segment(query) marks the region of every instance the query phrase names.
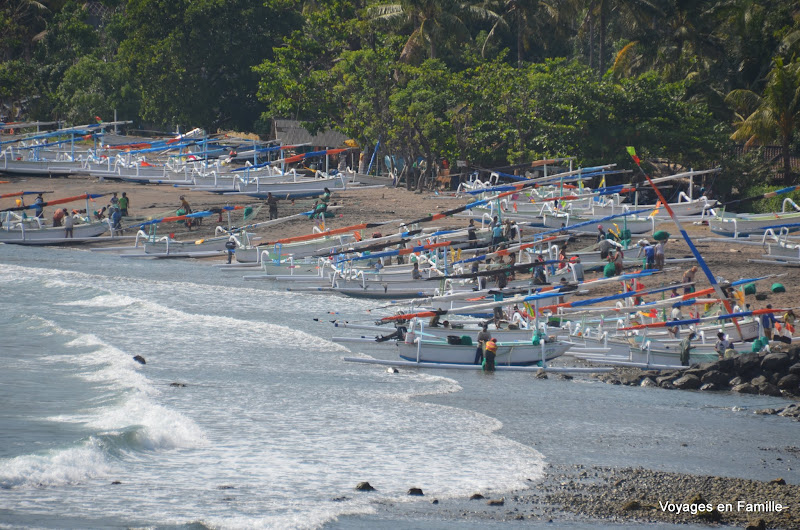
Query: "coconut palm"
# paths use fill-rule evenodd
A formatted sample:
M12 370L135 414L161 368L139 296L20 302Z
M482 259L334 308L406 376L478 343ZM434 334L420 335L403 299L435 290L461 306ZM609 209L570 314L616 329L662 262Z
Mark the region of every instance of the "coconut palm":
M514 30L516 42L517 66L520 67L524 61L526 52L531 48L533 39L537 39L536 45L546 48L549 42L555 40L560 42L566 40L566 35L562 40L557 37L558 32L577 16L579 4L573 0L500 0L486 3L496 7L493 11L499 13L484 42L481 54L485 56L487 45L499 37L503 30Z
M776 58L772 69L768 75L766 86L761 96L749 90L742 89L731 91L726 99L736 112L737 120L734 124L736 131L731 135L731 139L745 142L745 148L757 142L763 143L780 140L782 151L784 181L791 181L790 146L793 135L800 124L800 63L797 59L787 64L781 59Z
M409 63L417 61L422 55L422 51L426 48L428 58L436 58L440 47L449 39L468 40L470 35L466 22L470 19L495 19L498 15L491 10L478 6L479 2L448 0L403 0L398 3L382 4L370 7L366 13L370 19L392 25L410 25L412 30L400 56L402 62Z

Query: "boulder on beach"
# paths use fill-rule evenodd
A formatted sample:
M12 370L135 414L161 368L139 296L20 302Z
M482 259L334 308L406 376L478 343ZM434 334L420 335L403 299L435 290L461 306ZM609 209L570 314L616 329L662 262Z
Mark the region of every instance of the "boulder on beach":
M407 494L410 496L424 496L424 494L421 488L416 487L412 487L408 490Z
M673 381L672 383L676 388L683 389L696 389L700 388L701 384L700 378L693 374L687 374Z
M363 481L365 482L361 482L356 485L355 490L360 491L376 491L374 487L371 486L369 482Z
M780 352L778 353L772 353L765 355L761 361L761 368L766 371L770 371L775 372L784 370L785 368L789 366L789 354Z

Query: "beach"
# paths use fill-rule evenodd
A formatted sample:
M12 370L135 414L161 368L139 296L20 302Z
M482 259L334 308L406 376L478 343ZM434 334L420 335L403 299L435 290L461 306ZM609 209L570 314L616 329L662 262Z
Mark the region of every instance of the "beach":
M0 484L11 498L0 525L32 527L201 524L206 527L482 527L522 521L532 525L569 527L614 526L628 522L654 525L763 524L769 529L800 526L800 456L794 419L754 414L757 410L793 402L787 398L610 385L590 376L536 378L531 374L433 373L402 369L397 373L340 362L347 350L330 342L331 329L318 322L327 318L369 319L375 303L328 296L295 296L273 286L247 284L212 267L223 259L131 263L111 255L60 248L24 248L3 245L0 254L9 288L2 300L10 351L22 351L31 332L38 347L26 351L28 371L44 364L57 382L45 390L24 369L4 382L8 389L17 376L14 401L48 391L48 404L27 413L57 425L61 442L37 436L25 417L6 411L6 450L0 454ZM263 201L172 188L72 177L9 179L0 193L37 189L54 198L89 193L127 192L133 219L175 213L183 195L195 211L230 205L252 206L254 215L246 221L236 209L233 224L268 219ZM333 190L334 215L325 226L335 228L366 222L394 221L373 231L392 234L402 221L417 219L465 204L469 199L420 194L399 188ZM736 246L722 242L699 242L698 247L714 274L729 281L779 273L785 275L759 284L758 292L768 294L757 306L792 307L800 281L795 267L773 271L746 261L763 255L761 246ZM300 218L258 233L264 242L310 233L314 222ZM189 232L182 224L158 229L185 241L213 236L216 216ZM679 281L688 262L642 282L651 287ZM665 225L671 234L666 257L691 256L673 226ZM309 210L314 200L280 201L280 216ZM56 505L70 513L63 523L45 506L63 496L76 507ZM468 219L455 216L430 223L443 228L465 227ZM365 479L378 489L377 495L355 492L352 487ZM686 225L692 238L711 237L707 226ZM84 399L68 411L59 410L57 397ZM28 443L63 452L51 458L26 448ZM186 498L186 510L170 509L168 497ZM413 486L426 492L421 500L404 495ZM568 244L576 250L593 242L589 236ZM785 284L786 293L768 292L774 282ZM129 360L136 353L148 359L142 367ZM106 509L89 507L99 499L108 503ZM110 410L92 412L97 400ZM698 272L698 288L709 286ZM121 481L117 493L107 484ZM58 384L65 371L74 376ZM102 208L110 195L94 203Z

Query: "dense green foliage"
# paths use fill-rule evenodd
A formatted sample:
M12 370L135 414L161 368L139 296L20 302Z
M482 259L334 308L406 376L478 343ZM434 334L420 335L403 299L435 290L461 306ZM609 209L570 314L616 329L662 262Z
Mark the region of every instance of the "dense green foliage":
M729 171L722 188L741 191L749 185L742 175L768 176L763 157L731 157L733 144L780 144L783 153L778 170L793 182L789 156L797 153L800 119L800 6L790 0L554 0L403 0L393 3L377 0L148 0L62 1L0 0L0 114L11 119L62 119L76 124L111 118L113 111L141 126L224 128L267 133L271 117L299 119L312 131L335 127L369 149L379 138L386 151L432 168L440 159L465 160L477 167L503 166L551 156L575 156L579 164L629 163L623 146L634 145L644 159L698 167L720 164Z

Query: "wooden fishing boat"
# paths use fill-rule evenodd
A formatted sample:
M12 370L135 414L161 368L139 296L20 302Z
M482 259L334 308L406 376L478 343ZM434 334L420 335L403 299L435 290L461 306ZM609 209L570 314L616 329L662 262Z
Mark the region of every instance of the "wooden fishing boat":
M22 218L17 216L5 215L0 230L0 242L9 244L40 245L75 244L101 235L110 230L111 226L109 220L91 223L83 222L76 222L73 227L73 237L67 238L64 227L54 227L44 224L40 218Z

